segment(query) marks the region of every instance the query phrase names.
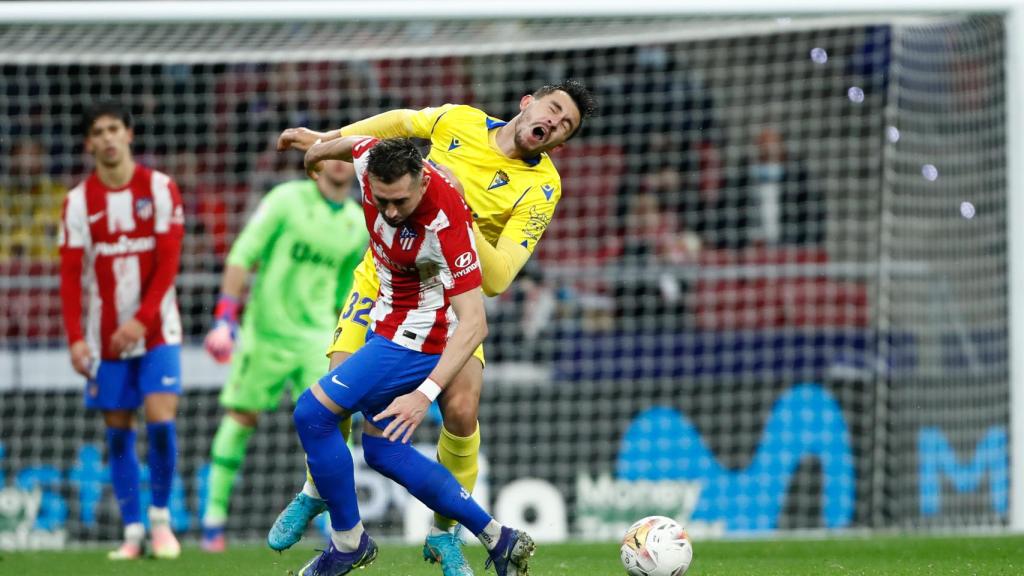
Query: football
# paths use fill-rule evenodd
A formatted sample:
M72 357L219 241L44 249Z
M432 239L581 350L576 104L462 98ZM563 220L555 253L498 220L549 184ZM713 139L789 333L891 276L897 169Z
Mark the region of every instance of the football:
M673 519L662 516L649 516L638 521L631 526L626 533L621 544L620 557L627 574L631 576L680 576L686 573L692 560L693 550L685 529Z

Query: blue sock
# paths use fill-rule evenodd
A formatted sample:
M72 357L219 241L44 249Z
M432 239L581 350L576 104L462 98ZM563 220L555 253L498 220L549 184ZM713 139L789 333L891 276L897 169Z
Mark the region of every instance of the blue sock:
M140 472L139 463L136 453L136 433L134 429L107 428L106 437L111 481L121 514L122 521L125 525L141 522L141 510L139 494Z
M148 445L147 460L150 472L150 486L152 497L152 506L159 508L167 508L173 480L177 455L175 422L173 421L147 423Z
M456 520L477 536L492 519L471 497L450 472L440 464L424 456L410 445L364 434L363 439L364 458L369 466L403 486L415 497L440 515Z
M296 403L293 416L299 438L306 453L308 468L321 497L326 501L330 514L332 528L337 531L351 530L360 520L354 477L354 466L351 454L338 427L340 417L322 405L310 390L306 390Z

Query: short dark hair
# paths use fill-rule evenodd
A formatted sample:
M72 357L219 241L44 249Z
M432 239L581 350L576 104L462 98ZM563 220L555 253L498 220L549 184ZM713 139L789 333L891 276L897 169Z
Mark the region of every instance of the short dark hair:
M538 99L557 91L562 91L569 95L577 107L580 113L580 123L570 137L575 136L582 129L584 119L596 115L597 111L597 103L596 99L592 93L582 82L572 79L568 79L556 84L542 86L532 94L534 98Z
M106 116L112 117L118 119L124 124L126 128L132 128L133 122L132 115L128 107L117 101L105 99L95 102L88 107L82 115L80 127L82 137L87 137L96 121L100 118Z
M367 169L369 173L386 184L392 183L409 174L417 178L423 171L423 157L416 145L408 138L392 138L381 141L370 150L367 162Z

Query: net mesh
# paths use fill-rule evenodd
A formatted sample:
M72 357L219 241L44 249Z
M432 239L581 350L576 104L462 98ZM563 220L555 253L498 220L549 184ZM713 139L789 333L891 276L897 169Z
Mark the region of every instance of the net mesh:
M61 328L55 243L62 196L89 169L75 126L83 105L100 96L122 97L136 111L136 157L176 178L187 210L187 235L178 287L186 338L178 490L173 502L178 529L197 529L209 448L219 415L215 394L226 374L198 349L216 297L224 256L257 201L274 184L303 176L300 157L273 151L277 133L290 125L327 129L392 108L468 103L506 120L516 113L520 96L543 84L573 76L593 87L602 113L553 157L563 179L563 199L537 252L508 293L489 301L488 365L481 412L487 505L551 537L612 538L645 513L676 516L700 534L803 528L1000 525L1006 521L1007 367L1003 27L999 17L954 15L889 21L867 18L598 19L417 22L0 26L0 139L3 167L0 171L0 487L41 490L44 504L31 526L78 541L116 538L121 531L103 467L102 422L81 408L80 380L68 369ZM233 501L228 528L234 538L260 538L302 481L302 459L286 406L260 421ZM384 534L405 535L410 522L403 493L360 469L360 492L368 525ZM429 454L440 425L436 417L416 435ZM527 477L552 486L552 494L521 487Z

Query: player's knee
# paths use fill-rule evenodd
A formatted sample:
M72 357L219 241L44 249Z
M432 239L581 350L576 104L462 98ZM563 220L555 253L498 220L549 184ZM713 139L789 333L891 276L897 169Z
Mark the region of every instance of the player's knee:
M249 428L253 428L258 424L259 412L254 412L234 410L228 409L226 415L240 425Z
M364 460L369 467L382 474L387 475L384 471L386 467L386 460L381 452L369 446L364 444L363 451Z
M134 417L133 412L121 410L114 410L112 411L105 411L103 415L104 421L107 428L118 429L134 429Z
M459 395L449 399L442 408L443 422L445 428L452 434L458 436L470 436L476 431L478 416L478 399L469 395Z
M336 429L339 418L320 403L310 390L305 390L297 401L293 413L293 420L297 430L300 434L317 433L328 433Z
M145 419L147 423L153 423L173 420L176 416L178 402L179 398L177 394L163 393L153 393L146 396L144 402Z
M412 448L408 444L390 442L382 438L363 435L363 451L364 459L368 466L388 478L395 479L401 471L401 465L404 448Z

